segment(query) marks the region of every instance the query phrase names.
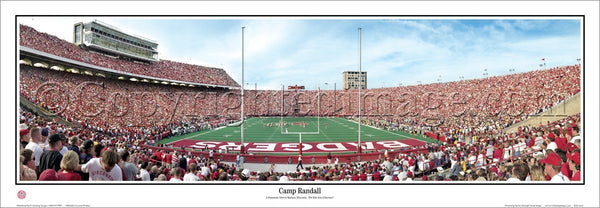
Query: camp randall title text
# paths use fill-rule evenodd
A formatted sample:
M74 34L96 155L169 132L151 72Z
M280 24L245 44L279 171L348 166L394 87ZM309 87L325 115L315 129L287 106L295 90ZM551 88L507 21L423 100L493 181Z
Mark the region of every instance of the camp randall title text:
M279 194L291 194L292 196L296 194L321 194L321 188L303 188L291 189L287 189L282 187L280 188L279 189Z

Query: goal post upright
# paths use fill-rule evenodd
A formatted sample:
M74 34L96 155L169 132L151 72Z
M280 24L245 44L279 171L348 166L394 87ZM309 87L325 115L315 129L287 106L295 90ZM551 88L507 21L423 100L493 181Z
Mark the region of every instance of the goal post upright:
M302 146L303 148L302 141L302 133L299 133L299 147L298 145L299 152L300 157L302 154Z
M317 108L318 106L317 113L317 132L321 133L320 132L320 100L321 102L320 97L320 86L318 87L317 96Z
M358 27L359 33L359 77L358 98L358 119L359 117L358 126L358 140L357 151L360 155L361 151L361 126L362 122L361 111L361 98L362 78L362 28Z
M241 142L240 151L243 155L245 153L244 138L244 31L245 27L246 26L242 27L242 63L241 70L242 68L242 72L241 95L241 123L240 134Z

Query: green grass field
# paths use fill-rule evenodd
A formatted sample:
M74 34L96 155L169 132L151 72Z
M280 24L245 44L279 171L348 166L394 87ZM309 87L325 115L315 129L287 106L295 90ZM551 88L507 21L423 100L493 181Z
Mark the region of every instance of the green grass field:
M274 125L273 127L266 126L271 123L278 124L282 119L278 117L271 117L269 118L251 118L247 119L244 127L244 140L247 142L298 142L299 136L291 132L311 132L316 133L318 129L318 134L302 134L302 142L337 142L356 141L358 136L358 124L343 118L319 118L320 127L317 129L317 118L301 118L297 117L291 118L284 118L284 122L289 124L283 128ZM196 132L184 135L164 139L158 142L164 144L184 139L215 141L240 141L240 126L234 127L226 127ZM418 135L413 135L399 131L387 131L363 125L361 127L361 141L368 141L395 140L409 139L413 138L427 142L436 142L435 140ZM290 134L285 134L286 127ZM305 127L301 123L306 123Z

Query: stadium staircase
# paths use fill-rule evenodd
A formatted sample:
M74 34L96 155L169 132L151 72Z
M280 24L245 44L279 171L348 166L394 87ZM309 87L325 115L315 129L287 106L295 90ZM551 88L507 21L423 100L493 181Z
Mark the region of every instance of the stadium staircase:
M518 123L512 125L508 127L503 130L504 133L509 132L515 130L519 127L524 126L539 126L541 123L544 124L548 122L552 122L581 112L581 92L579 92L564 101L559 102L549 109L535 115L530 116L525 120Z
M74 122L70 122L61 117L54 113L50 112L47 110L39 106L28 100L24 97L20 95L20 104L21 108L25 109L30 112L32 112L42 118L48 121L56 122L63 125L71 127L79 127L82 126L78 123Z

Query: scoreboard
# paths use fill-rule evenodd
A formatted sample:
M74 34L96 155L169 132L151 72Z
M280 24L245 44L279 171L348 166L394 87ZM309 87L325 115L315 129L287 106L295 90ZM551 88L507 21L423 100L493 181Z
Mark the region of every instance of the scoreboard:
M103 53L115 56L124 56L144 61L158 61L158 53L157 49L158 45L155 41L138 36L125 33L114 27L99 21L95 20L87 23L82 23L82 22L74 24L73 35L73 43L77 45L84 45L87 47Z
M304 90L305 88L305 86L301 86L295 85L293 86L288 86L288 90Z

